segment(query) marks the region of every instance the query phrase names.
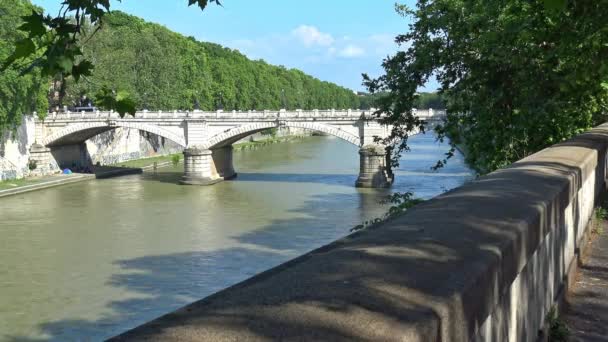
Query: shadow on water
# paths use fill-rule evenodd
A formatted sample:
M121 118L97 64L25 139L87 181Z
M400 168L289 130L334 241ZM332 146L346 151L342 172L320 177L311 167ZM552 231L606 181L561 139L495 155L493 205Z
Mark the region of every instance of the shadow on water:
M326 259L315 258L297 269L311 276L298 285L288 272L274 273L275 281L285 287L294 286L302 297L292 297L289 290L282 291L277 287L276 297L307 307L319 306L322 313L332 312L333 317L346 319L359 309L383 316L390 321L405 322L437 320L446 325L436 340L460 335L464 318L469 325L465 329L471 331L485 320L487 312L480 308L480 298L493 298L494 286L475 286L462 293L462 300L452 300L465 285L465 278L487 269L499 268L504 279L500 285L510 284L517 274L517 269L499 265L524 265L529 255L497 247L518 244L525 250L534 250L550 228L555 232L555 248L541 249L543 259L551 262L531 266L529 277L518 291L523 303L507 302L504 311L511 312L511 305L518 305L522 312L538 307L547 290L562 281L559 271L550 276L549 269L560 269L568 234L560 206L545 207L548 192L572 199L582 181L582 172L579 168L559 163L533 161L520 163L482 179L457 191L446 193L440 201L429 201L407 217L422 225L432 216L436 226L425 224L426 230L404 234L400 229L390 229L388 234L362 233L337 257ZM111 285L141 294L140 298L114 302L109 305L116 314L96 321L62 321L43 324L40 328L50 336L49 340L68 340L65 332L71 332L69 336L108 337L245 278L303 252L301 241L323 232L323 227L333 223L319 210L328 194L311 198L296 213L304 216L283 220L276 220L258 231L234 237L242 246L210 252L197 252L156 255L116 261L128 274L114 274L109 281ZM214 318L228 330L248 329L262 338L272 339L274 331L285 332L315 331L326 339L348 339L364 336L361 331L345 330L353 325L332 324L312 311L302 310L301 316L290 318L266 315L253 300L239 298L234 309L238 311L219 318L200 313L198 324L214 324ZM389 285L420 289L417 303L396 295ZM539 332L523 325L517 333L529 340ZM538 217L542 227L523 226L520 219ZM269 242L278 231L291 239L278 245ZM399 246L390 253L378 254L371 246ZM257 290L241 288L240 295L251 298ZM574 201L574 222L579 222L580 206ZM432 299L446 299L445 306L436 307ZM576 187L564 187L566 180L572 180ZM245 261L252 267L243 271ZM360 268L365 262L374 267ZM401 254L401 249L413 251ZM270 325L277 329L264 329ZM23 340L13 336L14 341Z
M107 307L113 313L94 321L82 320L63 320L39 324L40 331L47 337L38 339L21 336L8 336L0 334L0 340L13 342L22 341L96 341L111 337L248 278L320 246L320 241L332 241L348 233L350 228L365 218L360 216L352 218L352 222L343 221L343 230L335 230L335 220L329 215L345 203L356 206L363 212L367 206L376 206L382 196L366 196L361 193L353 198L352 194L330 194L314 196L299 208L289 211L298 218L275 220L260 229L232 237L237 243L237 247L224 248L213 251L197 251L160 255L153 255L124 260L114 261L122 270L108 279L108 284L134 294L134 298L110 302ZM167 179L171 179L175 176L169 175Z
M345 194L329 193L312 197L297 209L289 211L294 217L274 221L259 229L231 237L237 246L222 248L212 251L195 251L147 256L115 261L121 270L110 277L106 282L111 286L133 294L133 298L108 302L107 307L110 312L95 320L64 320L45 322L37 327L47 338L34 340L24 336L7 336L0 334L0 340L17 341L59 341L74 340L95 341L110 337L206 296L297 256L319 245L320 241L332 241L347 233L348 229L371 217L363 217L366 208L377 207L377 202L388 192L376 190L374 197L364 189L354 196ZM311 183L352 186L357 177L356 173L350 174L339 169L335 174L311 174L240 172L236 182L272 182ZM177 184L182 176L182 172L175 169L166 169L142 174L141 179L145 181ZM344 230L335 230L335 215L345 206L360 208L360 216L340 222ZM420 184L420 177L412 182Z
M238 172L237 178L230 181L241 182L275 182L298 183L311 183L331 185L354 185L357 178L356 174L318 174L274 173L262 173ZM182 172L160 171L156 173L148 172L143 174L142 179L148 181L155 181L165 183L178 184L183 174Z

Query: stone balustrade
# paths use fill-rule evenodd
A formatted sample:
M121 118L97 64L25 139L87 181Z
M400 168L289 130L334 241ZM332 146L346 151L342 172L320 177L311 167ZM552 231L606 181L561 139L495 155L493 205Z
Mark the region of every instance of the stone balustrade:
M287 127L316 131L339 138L360 148L361 165L359 178L355 185L362 187L388 187L394 178L386 159L386 146L381 145L377 140L390 136L391 127L381 124L375 109L366 111L349 109L341 110L332 110L218 111L213 112L197 111L142 111L122 117L114 111L71 112L51 113L43 120L35 119L36 141L49 150L36 151L35 159L45 164L54 157L59 157L57 164L69 162L73 154L67 155L56 151L63 146L71 146L63 150L79 151L86 155L82 147L85 141L96 135L119 127L147 132L170 140L183 147L186 167L182 184L213 184L220 180L233 178L237 174L232 165L232 149L225 148L246 136L272 128ZM446 114L430 109L416 111L416 115L428 121L442 119Z
M570 140L540 151L506 168L487 175L417 206L401 216L371 229L356 233L256 276L117 337L115 341L155 341L178 340L241 341L295 340L368 341L536 341L544 336L546 315L567 289L590 225L597 196L606 190L608 129L606 124Z
M344 110L303 110L257 111L253 110L245 111L224 111L220 110L211 112L195 110L193 111L151 111L145 110L136 112L132 118L151 119L177 119L182 120L188 118L213 119L231 119L229 118L249 119L304 118L308 117L313 118L371 118L375 117L376 109L364 110L359 110L348 109ZM86 120L109 119L121 119L120 115L116 112L112 111L101 111L97 110L87 112L83 111L77 112L49 112L44 121L55 120ZM416 110L415 113L422 118L441 117L445 116L445 110Z

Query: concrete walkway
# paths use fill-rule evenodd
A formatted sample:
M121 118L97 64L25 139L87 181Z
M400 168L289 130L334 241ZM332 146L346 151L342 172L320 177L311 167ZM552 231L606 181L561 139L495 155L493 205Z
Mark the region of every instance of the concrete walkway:
M568 295L565 310L562 316L570 330L572 341L608 341L608 225L604 220L603 224L603 233L599 234L592 233L587 256L580 267L572 290Z

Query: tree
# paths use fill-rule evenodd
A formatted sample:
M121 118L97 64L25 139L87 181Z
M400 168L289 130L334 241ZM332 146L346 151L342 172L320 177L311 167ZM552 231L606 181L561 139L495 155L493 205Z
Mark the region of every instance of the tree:
M31 14L23 17L24 23L18 28L27 34L15 42L14 51L6 58L0 69L5 72L16 63L20 62L24 64L12 69L22 69L21 74L27 74L35 70L45 76L58 78L63 82L68 76L72 76L76 82L83 76L90 76L94 66L92 62L84 57L81 49L83 36L87 33L87 27L92 25L97 28L84 38L84 42L97 32L101 27L103 17L110 11L111 0L61 0L62 7L59 14L55 17L45 15L40 8L31 7ZM106 92L100 98L105 106L118 110L121 115L127 113L134 114L135 110L134 103L136 102L123 91L121 97L115 92ZM210 2L221 5L219 0L188 0L188 5L198 5L203 11Z
M35 70L25 75L20 75L19 69L8 68L0 73L0 133L17 125L21 122L22 115L37 111L41 116L47 111L47 97L48 82L41 75L39 71ZM30 13L35 7L23 1L7 0L0 0L0 60L3 60L9 56L14 48L16 42L24 38L24 33L16 31L15 27L19 25L19 18Z
M225 110L280 109L283 97L290 110L302 105L302 109L329 108L333 106L358 107L358 99L350 90L314 78L296 70L273 66L261 61L252 61L239 52L213 43L198 42L192 37L186 37L171 31L160 25L146 22L140 18L117 11L104 12L102 18L93 23L89 17L83 17L73 48L78 53L74 61L74 66L88 61L91 67L84 73L76 74L72 71L57 71L41 78L52 77L60 87L60 95L55 104L71 105L80 100L81 96L96 97L96 106L116 110L120 113L132 113L137 109L191 109L216 110L220 102ZM26 68L25 75L45 68L36 66L30 69L32 58L45 58L32 54L30 60L20 59L8 64L15 74ZM13 16L10 28L27 26L31 16L24 16L22 26L18 18L32 11L31 6L29 10ZM25 4L27 0L17 0Z
M426 125L411 114L418 97L416 90L434 76L440 83L440 94L446 103L448 114L447 121L437 129L440 139L450 136L452 145L461 144L465 148L467 161L481 173L486 173L509 164L547 146L564 140L606 119L608 104L608 24L605 15L608 11L608 0L553 0L539 1L517 0L509 1L419 0L414 10L398 4L397 12L413 19L409 32L398 36L396 42L408 48L383 61L385 74L374 80L364 75L365 82L371 92L385 92L389 95L378 99L380 111L388 114L384 122L395 125L391 139L385 141L397 146L394 150L396 154L407 148L407 133L416 127L424 129Z

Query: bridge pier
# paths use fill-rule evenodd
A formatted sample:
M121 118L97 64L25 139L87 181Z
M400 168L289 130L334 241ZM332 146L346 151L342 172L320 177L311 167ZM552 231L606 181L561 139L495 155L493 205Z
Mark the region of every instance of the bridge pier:
M184 174L180 182L181 184L190 185L209 185L214 184L223 180L218 174L213 162L212 151L208 149L204 149L196 147L191 147L184 150Z
M215 166L215 168L218 174L222 179L227 180L235 178L237 174L234 169L233 164L233 145L212 149L212 160Z
M227 146L216 149L207 149L196 147L191 147L184 150L184 174L180 182L181 184L190 185L211 185L224 180L234 179L237 175L233 166L233 146Z
M356 187L371 188L383 188L390 187L394 180L393 174L391 170L387 151L384 146L374 145L363 146L359 151L360 157L360 171L359 176L356 182Z

